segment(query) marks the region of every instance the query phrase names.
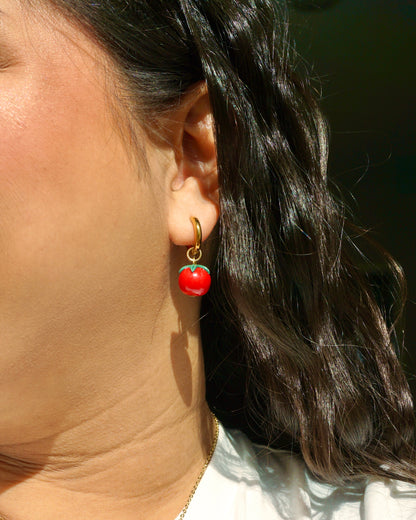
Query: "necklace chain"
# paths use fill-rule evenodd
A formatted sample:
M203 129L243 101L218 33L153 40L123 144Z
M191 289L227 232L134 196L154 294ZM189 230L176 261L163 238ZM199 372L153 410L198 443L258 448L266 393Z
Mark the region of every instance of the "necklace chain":
M215 450L217 444L219 433L219 422L216 416L212 413L213 418L215 422L215 430L214 439L210 451L202 469L192 489L185 505L179 517L179 520L183 520L186 514L190 504L195 494L197 489L208 466L211 460ZM0 520L5 520L4 517L0 515Z
M218 439L219 433L219 422L216 416L211 412L215 423L215 430L214 439L210 451L202 469L192 489L185 505L179 517L179 520L183 520L187 512L189 506L195 494L198 487L215 451Z

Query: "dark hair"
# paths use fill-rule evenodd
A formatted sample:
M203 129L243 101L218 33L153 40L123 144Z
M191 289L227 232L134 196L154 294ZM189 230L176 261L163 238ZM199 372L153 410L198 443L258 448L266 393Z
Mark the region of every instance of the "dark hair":
M395 300L383 298L367 271L377 269L381 277L385 271L368 259L362 231L347 222L345 206L333 193L327 175L327 130L310 85L288 37L288 17L284 2L271 0L47 0L59 8L66 10L94 34L117 64L142 117L150 120L175 105L187 89L200 80L206 80L215 122L220 192L220 216L212 292L203 300L202 329L207 378L207 399L223 423L239 427L253 440L275 447L283 446L300 451L310 470L326 481L341 482L371 474L415 481L414 419L411 395L396 353L394 325L403 308L405 283L400 267L383 251L384 264L389 273L389 289Z

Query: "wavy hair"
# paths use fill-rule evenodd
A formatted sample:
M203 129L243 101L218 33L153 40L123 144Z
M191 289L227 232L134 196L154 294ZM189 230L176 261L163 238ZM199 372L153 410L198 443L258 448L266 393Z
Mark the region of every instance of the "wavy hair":
M176 104L186 90L201 79L207 83L214 118L220 192L220 209L212 291L203 301L201 326L206 369L208 402L225 424L238 427L257 443L299 451L311 471L326 482L344 482L372 474L415 482L414 416L411 394L397 355L395 325L404 305L405 285L402 270L385 251L380 250L384 268L389 271L389 298L380 298L380 289L368 274L377 264L368 258L365 233L347 220L347 211L327 177L328 133L314 91L293 48L288 32L288 17L285 2L272 0L46 0L84 25L105 48L125 80L134 111L145 121L153 121Z

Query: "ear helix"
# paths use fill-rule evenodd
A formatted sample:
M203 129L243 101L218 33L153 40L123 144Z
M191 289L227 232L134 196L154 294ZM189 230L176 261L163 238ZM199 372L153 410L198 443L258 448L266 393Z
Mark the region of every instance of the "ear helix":
M199 220L195 217L190 218L194 228L195 240L194 246L190 247L187 252L187 258L193 264L189 265L186 265L179 270L179 286L183 293L190 296L201 296L207 293L211 284L211 278L209 269L202 265L198 264L202 256L201 246L202 236L201 226Z

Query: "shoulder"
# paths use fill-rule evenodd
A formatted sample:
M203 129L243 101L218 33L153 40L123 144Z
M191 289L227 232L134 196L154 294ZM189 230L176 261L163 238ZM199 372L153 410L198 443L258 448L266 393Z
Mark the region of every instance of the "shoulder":
M240 431L228 429L221 426L216 450L188 511L188 518L227 520L319 520L416 520L416 486L409 485L388 480L369 480L343 488L322 483L313 477L299 457L287 451L275 450L254 444Z

